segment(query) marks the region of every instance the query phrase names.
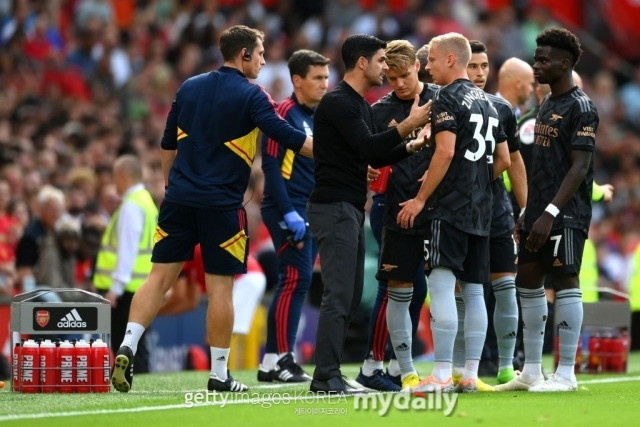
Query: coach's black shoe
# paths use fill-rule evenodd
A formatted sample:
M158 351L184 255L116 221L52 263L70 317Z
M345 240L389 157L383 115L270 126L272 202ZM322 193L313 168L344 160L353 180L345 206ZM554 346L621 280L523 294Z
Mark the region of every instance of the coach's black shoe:
M227 392L244 392L248 391L248 387L244 384L237 381L227 372L227 379L225 380L220 379L215 373L211 374L206 388L210 391Z
M317 393L336 394L360 394L367 393L367 390L363 388L359 388L354 386L347 381L345 377L338 376L325 380L313 379L310 385L310 391Z
M127 392L132 388L132 383L134 360L133 350L127 346L121 346L116 354L114 366L112 372L111 382L115 389L120 392Z

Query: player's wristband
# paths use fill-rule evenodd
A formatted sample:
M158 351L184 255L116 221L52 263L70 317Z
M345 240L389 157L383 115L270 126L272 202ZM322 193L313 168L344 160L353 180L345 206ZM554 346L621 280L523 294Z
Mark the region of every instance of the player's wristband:
M545 212L546 212L550 214L555 218L559 213L560 211L556 206L551 203L546 207Z
M519 216L521 217L522 215L523 217L526 207L525 207L521 209L520 212Z

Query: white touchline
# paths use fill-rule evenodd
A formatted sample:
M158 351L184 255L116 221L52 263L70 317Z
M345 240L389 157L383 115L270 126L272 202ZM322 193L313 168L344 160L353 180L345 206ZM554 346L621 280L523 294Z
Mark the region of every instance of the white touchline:
M188 407L183 403L180 404L149 406L130 408L94 410L80 411L72 411L52 413L16 414L0 415L0 422L5 421L31 419L40 419L62 417L67 417L89 415L114 414L115 413L130 413L179 409L193 409ZM610 383L636 381L640 381L640 376L632 376L630 377L624 377L584 380L578 382L579 385ZM230 401L226 404L233 404L254 403L251 399L244 401ZM208 404L194 405L194 407L207 406L217 406L213 403ZM260 401L275 401L275 398L266 398ZM318 396L317 399L326 399L326 396ZM263 388L259 386L255 388Z

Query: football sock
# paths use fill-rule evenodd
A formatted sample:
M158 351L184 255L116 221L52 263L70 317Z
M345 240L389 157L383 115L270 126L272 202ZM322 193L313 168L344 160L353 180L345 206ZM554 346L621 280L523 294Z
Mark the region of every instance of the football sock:
M391 359L389 362L387 369L388 374L392 376L397 376L401 374L397 359Z
M268 371L276 369L277 363L280 357L279 354L275 353L265 353L261 365L261 367Z
M541 376L542 351L544 339L544 334L548 311L546 298L543 286L536 289L519 288L517 288L522 309L523 333L523 340L525 356L525 363L522 373L526 380L531 380Z
M452 271L449 269L437 267L432 270L429 279L429 293L431 297L431 302L430 306L431 314L431 325L434 344L434 361L439 362L448 363L450 373L451 368L453 349L458 324L454 293L456 279ZM438 369L434 368L434 372Z
M454 343L453 358L453 371L455 375L462 374L465 364L465 351L464 328L464 323L465 309L463 297L461 293L455 293L455 301L456 305L458 322L457 327L457 331Z
M499 357L499 370L511 367L513 367L513 363L518 323L518 311L515 288L515 277L511 276L505 276L492 281L492 286L494 294L496 300L493 320L497 341Z
M137 346L145 330L144 326L138 323L132 322L128 322L126 332L123 340L121 346L129 346L134 354L134 356L137 351Z
M575 357L579 340L583 317L582 293L580 289L567 289L556 292L555 311L556 318L555 322L558 326L559 348L559 363L556 373L565 378L572 378L574 374Z
M390 338L399 366L401 374L407 374L415 371L413 364L412 353L412 325L409 310L413 292L413 288L399 288L390 286L388 289L388 299L386 317Z
M372 376L375 370L382 370L383 366L383 361L378 361L373 359L372 352L370 352L368 357L363 361L362 371L363 375L368 376Z
M464 328L465 348L465 372L463 376L465 380L468 373L469 360L480 360L486 336L487 324L487 315L483 289L483 285L475 283L461 282L460 286L464 300L465 310ZM476 371L474 375L477 377L477 370L478 364L471 364L475 366Z
M215 374L220 379L224 382L227 378L227 369L230 350L229 348L224 348L210 347L211 358L212 364L211 375Z

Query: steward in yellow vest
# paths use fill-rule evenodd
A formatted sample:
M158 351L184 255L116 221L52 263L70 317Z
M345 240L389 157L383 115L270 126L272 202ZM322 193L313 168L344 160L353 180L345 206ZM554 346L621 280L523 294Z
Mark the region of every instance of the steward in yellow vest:
M140 287L151 271L151 257L158 214L158 210L151 196L142 183L142 167L139 159L132 155L125 155L117 158L113 168L114 181L117 191L122 197L122 202L113 214L103 236L96 262L93 283L98 292L110 301L112 307L111 320L111 344L113 352L117 352L118 348L124 337L132 299L134 294ZM141 340L135 366L136 372L148 372L148 353L144 340Z

